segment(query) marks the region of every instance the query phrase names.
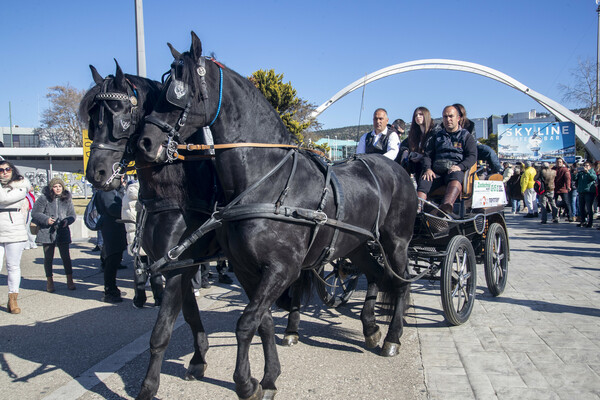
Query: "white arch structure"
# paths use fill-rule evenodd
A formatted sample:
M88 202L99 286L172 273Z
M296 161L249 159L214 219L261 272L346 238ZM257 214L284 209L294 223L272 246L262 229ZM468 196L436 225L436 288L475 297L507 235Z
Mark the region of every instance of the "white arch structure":
M572 112L557 102L535 91L511 77L497 70L478 64L464 61L443 59L422 59L398 64L383 68L355 81L338 92L314 111L310 117L315 118L331 105L348 94L370 83L389 76L417 70L436 70L434 69L461 71L480 75L500 82L529 96L544 107L561 122L574 122L576 129L576 135L584 144L589 153L596 159L600 161L600 138L599 129Z

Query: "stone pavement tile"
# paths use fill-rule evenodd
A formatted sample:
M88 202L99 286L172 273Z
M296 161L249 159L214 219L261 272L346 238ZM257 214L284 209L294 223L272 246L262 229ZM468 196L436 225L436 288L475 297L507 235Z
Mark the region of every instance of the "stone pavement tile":
M460 368L464 367L463 366L459 356L458 352L454 346L448 348L453 351L446 352L438 351L438 348L427 347L423 346L422 349L421 354L423 365L427 366L427 368L432 367Z
M562 361L566 364L600 364L600 354L597 349L587 348L553 348L553 350Z
M550 347L554 349L557 348L582 349L592 349L599 350L595 344L584 335L573 328L571 331L560 334L540 334L540 336L545 343Z
M499 342L494 334L491 330L489 326L487 327L473 327L473 330L476 334L476 336L485 351L501 351L502 349L501 343Z
M485 350L479 341L474 341L472 342L459 342L455 343L455 345L458 350L459 354L463 355L467 354L476 353L483 353L486 351Z
M583 391L598 391L600 394L600 380L597 374L590 368L586 365L563 365L559 368L554 364L541 364L535 363L538 369L546 378L552 387L557 388L577 388Z
M561 400L571 400L575 399L580 400L596 400L600 399L600 392L596 391L592 391L578 390L575 388L563 388L557 390L559 396Z
M595 364L591 363L593 364L588 364L588 365L600 378L600 364Z
M507 354L526 386L530 388L550 388L549 384L541 373L537 369L525 352L507 352Z
M486 373L482 373L478 371L469 370L468 377L474 394L477 399L495 399L496 395L495 391L490 381L489 377Z
M466 370L469 372L474 371L480 372L485 371L486 374L497 374L518 376L519 375L508 356L505 352L478 352L462 353L459 348L459 353L461 354L461 358Z
M536 366L549 364L553 365L557 368L562 368L564 363L553 350L546 346L541 348L533 348L526 351L528 356Z
M464 400L475 400L476 398L472 391L470 393L466 393L466 392L458 394L454 392L450 392L442 390L440 391L428 391L428 400L458 400L456 399Z
M518 387L514 388L507 387L507 388L498 389L496 393L499 400L512 400L516 399L523 400L560 400L559 395L555 392L551 390L542 390L537 388L533 389L529 388L522 388ZM577 398L578 397L574 397L570 400Z
M507 326L509 327L492 327L491 329L493 333L497 339L500 343L525 343L533 345L545 344L540 338L533 328L521 326L518 328Z
M430 367L425 370L425 380L429 392L441 392L454 393L455 398L461 398L459 395L472 393L471 385L467 376L463 368Z
M491 381L492 386L497 393L500 389L509 388L520 387L524 388L528 387L520 375L515 375L493 374L487 373L487 378Z

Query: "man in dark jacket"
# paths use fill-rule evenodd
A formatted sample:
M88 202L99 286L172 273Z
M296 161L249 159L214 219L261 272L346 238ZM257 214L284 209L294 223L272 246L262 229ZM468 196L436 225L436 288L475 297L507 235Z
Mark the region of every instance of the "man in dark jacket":
M548 162L543 162L540 172L540 176L545 185L545 192L538 195L541 212L541 224L547 224L547 206L549 205L551 209L553 223L558 223L558 210L554 198L556 171L551 169Z
M123 192L122 187L119 189L105 192L99 191L96 197L96 206L98 211L101 216L101 225L100 229L102 233L104 241L101 254L104 261L104 295L101 300L108 303L115 303L122 302L121 293L116 284L116 280L117 270L122 262L123 252L127 247L126 232L124 224L116 221L121 218Z
M427 199L427 194L446 183L446 191L440 206L441 210L447 213L452 213L454 203L462 191L462 185L464 174L477 162L477 143L473 136L459 125L460 115L455 106L446 106L443 111L443 129L437 132L433 138L428 143L423 159L423 170L422 183L417 194L419 198Z
M567 217L569 222L573 222L573 211L571 207L571 202L569 201L568 194L571 189L571 177L570 172L563 158L558 157L556 161L555 194L555 200L560 198L567 212Z

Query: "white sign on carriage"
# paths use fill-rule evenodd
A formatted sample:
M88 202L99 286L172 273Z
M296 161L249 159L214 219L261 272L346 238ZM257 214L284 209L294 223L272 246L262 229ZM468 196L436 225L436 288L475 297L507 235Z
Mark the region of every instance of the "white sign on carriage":
M503 181L497 181L475 180L473 188L473 199L472 208L482 208L493 207L508 204L505 193Z

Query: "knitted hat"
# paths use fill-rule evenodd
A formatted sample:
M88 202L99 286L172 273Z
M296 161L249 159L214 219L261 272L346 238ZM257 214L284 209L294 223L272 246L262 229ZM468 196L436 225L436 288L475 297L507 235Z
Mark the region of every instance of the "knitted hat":
M63 190L65 190L65 185L63 181L63 180L58 177L54 177L56 178L51 179L48 185L51 189L54 185L59 184L62 186Z

